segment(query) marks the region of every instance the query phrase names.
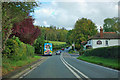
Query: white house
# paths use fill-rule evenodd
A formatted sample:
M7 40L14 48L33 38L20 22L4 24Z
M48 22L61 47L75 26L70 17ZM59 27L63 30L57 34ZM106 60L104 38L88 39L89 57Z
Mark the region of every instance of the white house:
M100 32L101 33L96 34L96 35L89 38L89 40L88 40L86 45L84 45L85 48L89 47L96 48L103 47L114 46L118 46L119 45L120 47L120 34L118 34L114 32L104 32L103 34L103 30L101 27Z

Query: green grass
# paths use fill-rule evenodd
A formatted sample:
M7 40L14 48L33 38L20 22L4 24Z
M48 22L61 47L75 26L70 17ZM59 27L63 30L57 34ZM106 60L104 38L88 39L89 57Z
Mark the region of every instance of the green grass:
M75 54L75 51L69 51L69 54Z
M6 59L4 58L2 59L3 63L2 64L2 75L4 75L15 70L16 69L20 68L21 67L29 64L35 61L36 61L42 57L38 56L35 56L33 57L28 57L27 59L23 60L16 61L8 59L7 57Z
M109 67L111 68L120 70L120 65L118 65L118 61L119 62L118 59L105 58L101 57L91 56L85 56L83 55L77 58L78 59L89 62L93 63L104 66ZM120 64L120 63L119 63L119 64Z
M56 45L66 44L66 42L62 42L56 41L48 41L48 42L53 44ZM44 41L47 42L47 40Z

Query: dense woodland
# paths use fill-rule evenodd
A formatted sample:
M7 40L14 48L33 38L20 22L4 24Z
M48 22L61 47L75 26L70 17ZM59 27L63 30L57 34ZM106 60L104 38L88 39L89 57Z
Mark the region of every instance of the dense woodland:
M44 25L43 27L41 26L40 25L39 29L45 31L41 33L45 34L44 35L44 38L45 40L56 41L66 42L67 41L66 38L68 30L64 29L66 28L63 28L59 29L61 28L56 28L56 26L45 27Z

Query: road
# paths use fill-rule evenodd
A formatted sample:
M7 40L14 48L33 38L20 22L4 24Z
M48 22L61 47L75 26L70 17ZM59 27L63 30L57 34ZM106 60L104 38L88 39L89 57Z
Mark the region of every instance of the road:
M70 56L67 52L68 51L64 51L60 54L62 55L57 55L53 54L53 56L48 56L50 57L36 68L27 74L22 77L25 78L58 78L62 79L67 78L76 80L80 79L81 80L97 80L95 79L104 80L104 79L111 80L119 80L116 78L120 77L118 75L119 72L116 70L108 68L93 64L83 61L76 59L77 56L72 56L74 55Z

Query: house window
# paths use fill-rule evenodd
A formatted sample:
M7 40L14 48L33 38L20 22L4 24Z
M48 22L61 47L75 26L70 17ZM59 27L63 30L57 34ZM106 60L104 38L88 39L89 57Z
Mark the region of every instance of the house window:
M106 45L108 45L108 41L106 39Z
M97 43L99 45L103 44L102 43L102 41L98 40Z

